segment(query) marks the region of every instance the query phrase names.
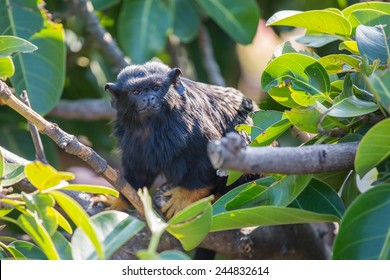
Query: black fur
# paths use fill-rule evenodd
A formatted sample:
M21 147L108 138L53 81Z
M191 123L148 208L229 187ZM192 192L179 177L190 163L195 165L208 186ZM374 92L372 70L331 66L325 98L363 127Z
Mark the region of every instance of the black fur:
M241 123L251 123L248 113L257 109L255 103L233 88L219 87L201 83L180 77L182 72L178 69L171 69L165 65L157 62L150 62L143 65L132 65L122 70L118 76L116 83L109 83L104 87L112 93L112 104L117 110L114 135L118 138L120 147L122 151L122 161L125 178L133 187L138 188L145 186L150 187L158 175L163 174L169 184L190 189L194 189L210 186L221 188L225 186L225 180L219 179L209 160L207 153L207 145L211 139L219 139L228 132L233 131L235 126Z

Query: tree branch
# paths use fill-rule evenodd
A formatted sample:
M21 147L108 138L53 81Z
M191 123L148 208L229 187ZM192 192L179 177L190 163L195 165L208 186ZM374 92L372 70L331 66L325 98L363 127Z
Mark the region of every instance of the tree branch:
M199 44L200 48L203 58L203 64L206 71L208 75L210 82L215 85L221 86L225 86L225 81L220 72L220 69L217 63L213 53L213 49L211 39L209 34L205 26L201 26L199 33Z
M110 119L114 119L116 112L106 100L100 99L80 99L78 100L61 100L57 105L48 115L50 116L59 117L63 119L74 120L86 120L93 121L91 120Z
M208 148L208 153L212 163L215 168L230 169L250 173L270 173L293 174L303 174L322 173L353 169L355 156L358 144L358 142L345 143L333 145L318 145L299 147L285 147L281 148L267 147L246 147L243 141L239 135L235 133L229 133L226 137L220 140L215 140L209 143Z
M131 187L118 172L108 165L106 161L101 157L92 149L79 142L75 136L67 133L61 129L57 125L46 120L30 108L25 105L13 95L7 85L2 81L0 81L0 99L1 103L7 105L17 112L29 121L35 125L40 132L50 137L60 148L64 149L67 153L72 154L77 156L89 164L94 169L97 174L100 174L111 184L127 198L140 213L143 213L143 209L142 204L134 188Z
M129 65L129 63L126 59L123 53L115 41L109 33L100 25L99 20L94 13L93 4L88 0L71 0L73 3L75 8L81 19L85 22L86 28L94 38L98 44L100 48L106 55L115 65L118 69L122 69Z

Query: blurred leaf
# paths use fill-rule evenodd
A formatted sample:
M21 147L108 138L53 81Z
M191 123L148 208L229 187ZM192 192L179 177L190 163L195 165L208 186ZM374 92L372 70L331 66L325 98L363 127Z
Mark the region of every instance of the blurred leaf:
M32 52L38 49L37 48L37 47L28 41L18 37L12 36L0 36L0 58L10 56L15 53L20 52L26 53L27 52Z
M198 33L200 25L201 20L195 2L186 0L170 0L170 6L173 11L173 32L183 43L187 43L191 41L195 38Z
M14 209L10 208L12 209L0 209L0 217L2 217L7 215Z
M332 54L327 56L319 58L318 61L326 70L329 74L336 74L351 71L357 71L361 68L359 66L360 62L361 61L357 58L353 56L344 54Z
M389 217L390 209L390 184L375 187L360 195L351 205L346 212L341 222L338 234L335 240L333 254L333 259L344 259L348 260L353 259L390 259L390 221Z
M228 175L226 186L230 186L231 185L239 179L243 174L243 172L233 170L229 170L227 171Z
M275 87L285 87L291 85L292 89L300 91L304 91L310 94L328 94L330 91L330 79L324 67L312 57L306 55L295 53L288 53L290 54L285 54L276 58L269 63L262 75L261 80L261 85L263 90L268 91Z
M359 25L372 26L380 25L380 24L389 26L390 22L390 15L387 13L376 10L370 9L364 9L360 10L356 10L352 12L349 18L349 20L351 23L353 28L355 28Z
M347 50L353 54L359 55L359 51L358 46L356 41L343 41L345 42L341 42L339 46L339 50Z
M287 130L291 125L290 121L286 118L275 123L269 127L252 141L249 146L255 146L253 147L262 146L266 146L272 144L272 142Z
M0 247L0 260L8 259L8 256L4 250Z
M390 28L390 27L380 26L371 27L369 26L359 25L356 30L356 41L358 45L359 51L362 56L367 56L371 64L375 60L379 59L381 65L387 65L390 56L389 49L390 39L387 38L384 28Z
M173 218L168 221L167 231L179 240L185 250L191 250L198 246L208 234L211 227L212 210L211 203L214 197L213 196L209 196L198 201L187 207L183 210L176 214Z
M133 0L131 1L124 1L121 7L117 25L118 29L118 39L126 54L129 55L134 63L143 63L149 60L158 53L162 51L165 47L170 20L171 15L168 9L162 1L156 0Z
M32 239L43 251L49 260L56 260L61 259L56 249L53 241L48 233L43 226L32 217L25 214L21 214L17 219L17 223Z
M191 260L191 258L189 256L182 252L174 250L168 250L160 253L158 257L159 260Z
M4 173L3 178L1 181L0 185L5 186L9 186L13 185L17 183L26 177L24 173L24 166L22 165L9 163L5 163L4 166Z
M1 148L0 151L0 189L3 183L4 170L5 166L4 168L5 163L4 159Z
M352 172L351 172L344 184L343 187L341 194L341 197L346 207L349 207L352 202L361 194L357 185L356 176L356 172L354 171Z
M91 220L88 215L82 207L73 199L67 195L59 191L51 191L50 193L55 199L58 204L75 224L77 226L84 232L92 243L100 259L104 259L104 250L103 246L100 242L95 228Z
M373 93L375 93L376 98L386 111L390 114L390 71L388 70L387 70L383 72L376 72L367 78L368 85Z
M140 250L135 253L138 259L141 260L158 260L159 258L159 257L158 253L154 251L152 252L148 250Z
M345 8L342 12L347 19L351 14L353 11L365 9L372 9L390 14L390 4L388 3L379 2L375 1L369 1L371 2L367 2L357 3L355 4Z
M59 213L54 207L53 209L54 213L56 216L57 221L58 225L59 226L67 232L67 233L72 234L73 232L73 230L69 223L64 217L61 213Z
M360 99L354 95L343 99L335 104L331 108L327 108L323 105L317 102L316 107L318 111L329 116L336 117L346 118L351 117L355 117L365 115L374 112L379 109L376 103L368 101L364 101Z
M339 221L337 217L332 215L320 214L299 209L275 206L260 206L256 207L230 211L221 213L217 215L213 216L212 228L211 229L212 232L217 231L241 228L245 227L260 226L280 225L315 222L337 222Z
M11 247L17 250L27 258L27 259L32 260L47 260L47 257L40 248L33 244L32 243L20 240L17 240L9 244L8 248Z
M96 194L102 194L111 195L115 197L119 197L119 192L116 190L112 188L103 186L92 185L74 184L70 184L60 188L63 190L67 190L74 191L91 193Z
M344 213L345 209L344 205L342 201L335 190L325 183L313 178L308 185L302 192L289 206L292 207L314 212L316 213L333 215L341 219Z
M363 177L366 173L379 164L390 156L390 119L385 119L373 126L365 135L360 142L356 153L355 162L355 169L359 176Z
M299 43L303 44L308 47L318 48L335 41L341 39L337 36L319 33L307 32L304 36L297 38L295 41Z
M205 13L209 16L231 37L237 42L241 44L247 44L251 43L256 32L260 15L257 3L253 0L240 1L228 0L197 0L197 2L202 8Z
M13 247L7 247L7 249L14 259L19 260L27 260L26 256L23 255L25 254L23 254L18 250Z
M8 78L13 76L15 72L15 68L12 59L9 57L0 57L0 78L4 80L5 80Z
M72 246L68 240L59 232L57 230L52 236L53 241L56 247L58 253L59 253L61 261L62 260L71 260L73 259L72 254Z
M40 190L44 190L58 185L61 181L66 180L72 180L75 178L74 174L67 172L59 172L49 165L43 163L39 161L35 161L25 166L25 174L27 178L31 183L33 185Z
M120 0L91 0L91 2L94 8L94 10L100 10L98 11L104 10L116 5L116 4L120 3Z
M116 251L144 227L144 222L141 221L125 213L117 211L105 211L95 215L91 219L95 228L101 244L105 251L104 253L105 259L109 259L115 251ZM90 241L81 229L77 228L72 238L72 252L74 259L96 259L98 258Z
M305 28L308 30L313 31L330 34L346 36L350 35L352 31L351 25L347 19L338 13L332 11L326 10L314 10L312 11L301 12L297 11L281 11L276 13L267 21L267 25L272 26L280 25L285 26L291 26Z

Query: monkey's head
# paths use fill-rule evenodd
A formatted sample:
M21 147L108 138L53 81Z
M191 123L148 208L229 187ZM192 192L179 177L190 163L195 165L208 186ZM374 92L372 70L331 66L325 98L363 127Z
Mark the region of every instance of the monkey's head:
M180 80L181 70L177 68L171 69L167 66L158 62L149 62L143 65L132 65L127 67L120 72L115 83L107 83L104 88L112 93L112 105L117 111L119 116L123 116L129 118L142 120L148 118L159 116L166 108L169 103L166 99L178 98L185 94L185 88Z

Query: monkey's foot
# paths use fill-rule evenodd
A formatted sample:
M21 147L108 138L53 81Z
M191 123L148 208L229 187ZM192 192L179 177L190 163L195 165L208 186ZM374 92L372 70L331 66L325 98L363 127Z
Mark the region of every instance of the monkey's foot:
M173 217L177 213L182 210L186 207L195 202L211 194L211 187L205 187L192 190L187 189L182 187L175 187L163 193L163 196L170 197L170 199L162 206L161 210L165 215L169 219Z
M129 203L125 198L120 195L119 197L115 197L107 195L96 195L91 198L91 203L94 204L100 202L106 205L107 206L106 210L112 210L125 211L129 209L130 208L130 204Z

